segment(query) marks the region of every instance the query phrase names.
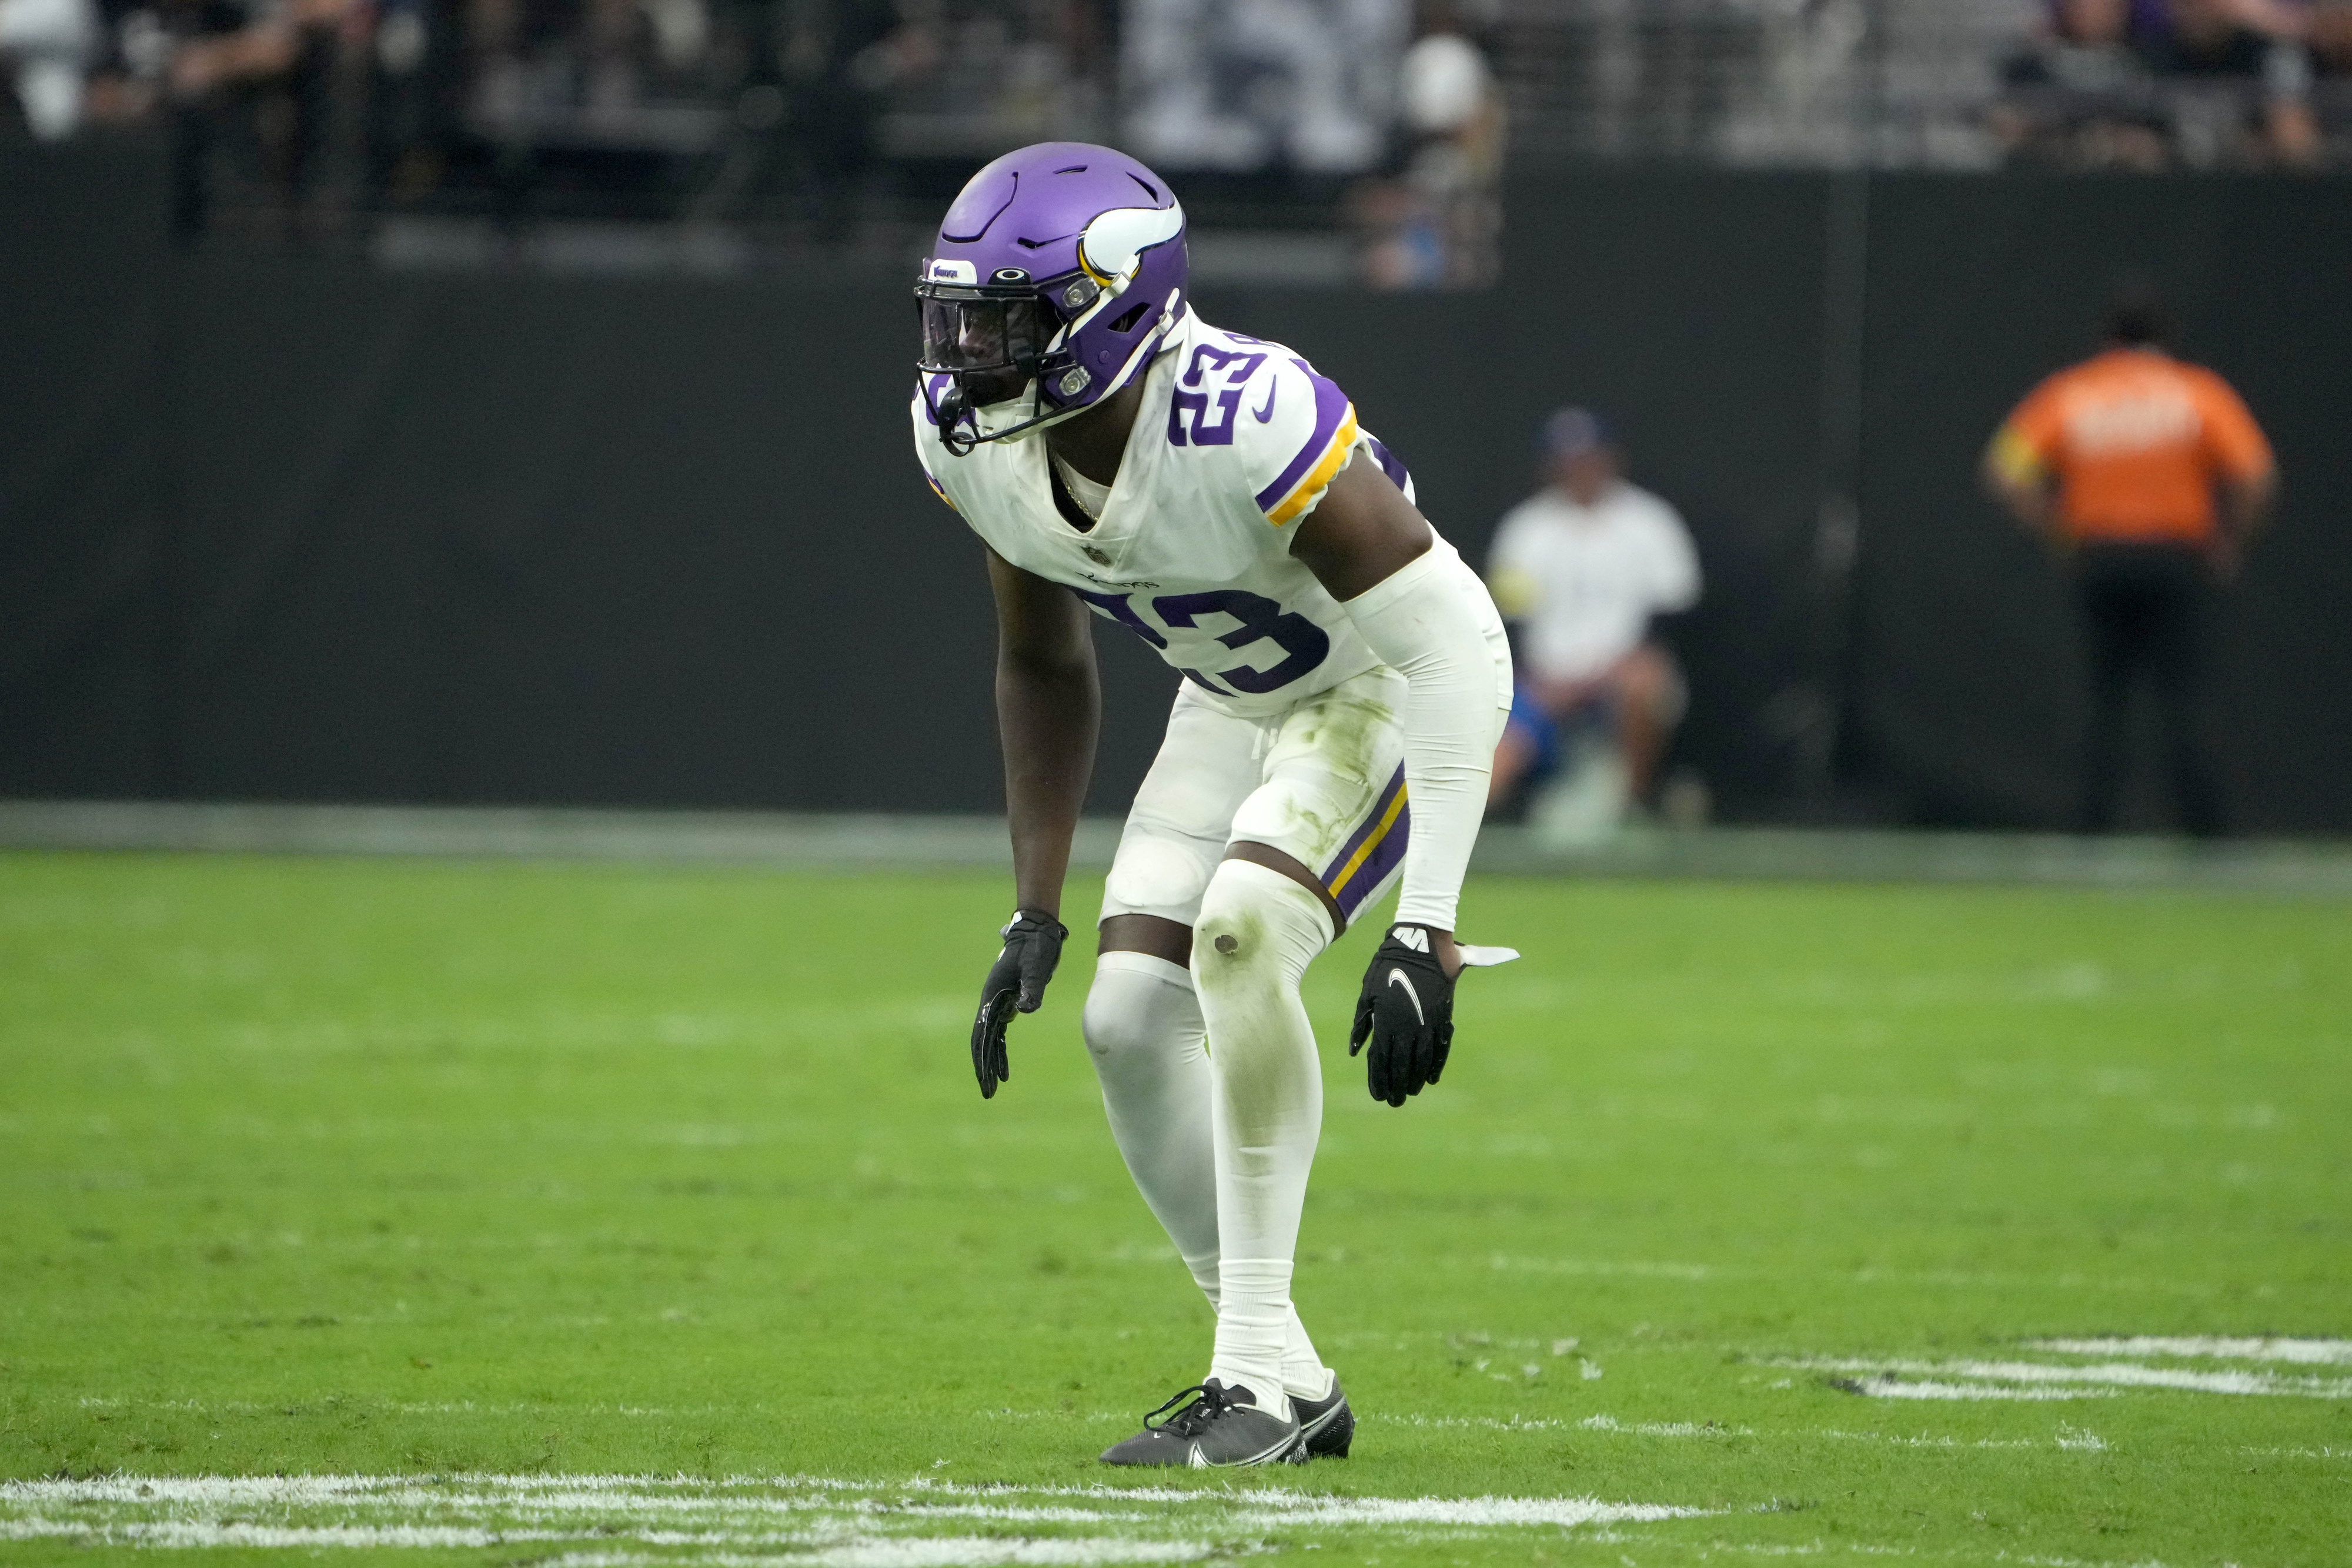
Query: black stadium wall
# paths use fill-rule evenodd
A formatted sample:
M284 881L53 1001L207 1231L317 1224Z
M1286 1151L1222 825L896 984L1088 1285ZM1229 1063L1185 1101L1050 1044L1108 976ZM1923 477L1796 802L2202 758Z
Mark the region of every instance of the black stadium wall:
M903 278L636 279L386 273L355 262L168 249L161 166L136 148L0 151L0 796L987 810L1002 802L989 702L992 623L978 547L924 486L907 446L912 315ZM2264 832L2352 830L2352 183L2281 179L2053 179L1622 172L1523 183L1511 192L1505 282L1474 296L1204 287L1203 314L1308 353L1414 471L1425 511L1474 557L1531 480L1531 433L1553 403L1589 400L1613 413L1644 480L1691 517L1710 580L1705 603L1669 627L1691 674L1694 706L1678 750L1735 816L1764 820L1861 809L1888 821L2029 826L2065 820L2084 700L2063 590L2047 563L1977 495L1972 465L1994 423L2033 380L2088 349L2101 299L2126 269L2160 281L2182 322L2182 347L2240 386L2281 452L2282 508L2224 611L2214 721L2226 741L2238 825ZM1116 810L1149 760L1173 681L1144 651L1105 632L1108 716L1093 808Z

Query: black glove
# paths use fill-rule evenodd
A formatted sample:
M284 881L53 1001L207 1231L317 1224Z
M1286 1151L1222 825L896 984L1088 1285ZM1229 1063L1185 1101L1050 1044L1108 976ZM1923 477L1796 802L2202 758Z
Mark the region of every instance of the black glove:
M1391 927L1369 967L1354 1015L1349 1054L1353 1057L1369 1040L1368 1083L1371 1097L1399 1107L1426 1084L1436 1084L1447 1059L1453 1031L1452 1010L1455 980L1444 974L1425 928L1402 925Z
M1034 1012L1041 1006L1044 990L1055 971L1067 929L1053 916L1034 911L1019 911L1001 931L1003 946L987 977L971 1038L972 1063L983 1099L992 1097L999 1083L1010 1080L1005 1035L1013 1011Z

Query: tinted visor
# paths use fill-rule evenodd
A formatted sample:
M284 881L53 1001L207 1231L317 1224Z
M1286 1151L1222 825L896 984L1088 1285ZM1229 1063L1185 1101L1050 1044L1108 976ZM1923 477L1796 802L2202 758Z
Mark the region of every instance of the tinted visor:
M942 297L925 294L919 298L922 329L921 370L956 373L998 370L1019 370L1025 374L1034 371L1052 329L1041 303L1034 298Z

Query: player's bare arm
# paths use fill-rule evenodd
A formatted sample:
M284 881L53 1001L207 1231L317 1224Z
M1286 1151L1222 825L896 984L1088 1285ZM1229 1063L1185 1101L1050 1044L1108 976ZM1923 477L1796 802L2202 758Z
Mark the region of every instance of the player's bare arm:
M1088 616L1066 589L1014 567L991 549L986 555L999 627L995 690L1005 774L1008 821L1015 865L1016 911L1003 931L1004 946L987 980L971 1037L972 1064L984 1097L1010 1076L1005 1038L1012 1013L1035 1011L1056 966L1066 930L1058 918L1071 841L1090 776L1099 722L1099 687Z
M1090 778L1099 724L1100 695L1089 617L1067 590L1011 565L991 550L986 559L999 622L995 694L1004 764L1009 829L1013 849L1017 907L1058 917L1073 833Z
M1373 464L1360 459L1349 463L1332 481L1318 507L1301 525L1290 549L1342 603L1355 599L1431 549L1434 530L1419 511Z

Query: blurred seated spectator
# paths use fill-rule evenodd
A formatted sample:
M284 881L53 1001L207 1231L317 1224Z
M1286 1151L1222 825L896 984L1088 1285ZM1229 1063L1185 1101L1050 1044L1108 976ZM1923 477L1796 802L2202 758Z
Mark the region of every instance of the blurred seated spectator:
M1992 112L1992 129L2012 159L2080 168L2161 169L2168 160L2168 132L2152 91L2153 75L2142 53L2133 47L2131 0L2053 0L2044 26L2028 45L2002 64L2004 93Z
M2183 161L2200 166L2224 161L2301 164L2315 160L2321 146L2311 102L2311 62L2303 42L2310 19L2307 8L2281 0L2167 0L2161 28L2152 31L2142 45L2159 77L2178 88L2207 83L2210 93L2174 93L2174 136Z
M173 141L173 227L183 236L202 231L207 219L210 154L224 116L247 118L265 178L290 205L302 191L328 119L326 99L340 39L368 17L360 0L105 0L79 104L79 120L118 124L161 117L170 122Z
M2312 64L2305 43L2314 15L2292 0L2050 0L2045 25L2030 43L2002 64L2003 92L1990 113L1991 127L2012 160L2081 168L2158 169L2172 165L2310 163L2321 153L2319 126L2311 103Z
M1421 12L1422 34L1402 57L1400 78L1403 128L1410 142L1401 178L1365 183L1353 195L1356 220L1369 238L1361 265L1367 283L1386 289L1475 287L1491 283L1499 271L1500 183L1505 125L1502 95L1483 50L1462 31L1450 0L1425 0Z
M550 111L581 107L591 122L610 125L625 120L642 97L644 24L656 43L676 39L671 47L695 52L709 34L708 16L698 0L674 5L641 6L638 0L467 0L467 37L475 58L472 86L473 112L483 123L504 130Z
M1377 166L1386 147L1394 110L1390 92L1410 13L1405 0L1129 0L1123 12L1126 145L1161 170L1212 169L1239 172L1282 167L1311 174L1354 175Z
M1549 484L1503 518L1490 553L1489 583L1498 607L1516 630L1517 690L1490 780L1490 809L1499 809L1559 767L1579 729L1599 728L1613 743L1633 800L1651 800L1661 762L1685 705L1685 686L1673 656L1649 635L1654 614L1689 608L1700 595L1696 553L1680 515L1665 500L1624 480L1620 451L1603 420L1584 408L1563 408L1547 421L1543 440Z
M70 136L81 122L84 99L84 75L101 43L100 21L88 0L0 0L0 62L10 69L26 124L36 138L51 141Z

